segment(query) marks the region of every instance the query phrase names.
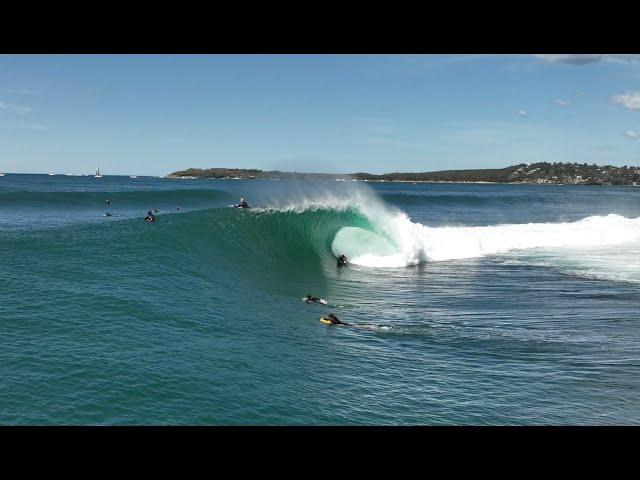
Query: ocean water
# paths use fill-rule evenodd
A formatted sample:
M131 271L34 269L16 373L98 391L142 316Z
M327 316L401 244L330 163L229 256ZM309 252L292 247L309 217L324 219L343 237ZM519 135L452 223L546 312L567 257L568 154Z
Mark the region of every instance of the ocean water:
M197 180L115 177L80 177L8 174L0 179L0 424L37 425L521 425L640 424L640 189L629 187L523 185ZM326 326L318 318L332 311L350 326ZM305 304L301 299L307 293L327 299L327 306ZM243 196L253 208L245 211L228 207ZM148 225L142 218L153 207L160 221ZM337 268L335 256L346 253L351 265Z

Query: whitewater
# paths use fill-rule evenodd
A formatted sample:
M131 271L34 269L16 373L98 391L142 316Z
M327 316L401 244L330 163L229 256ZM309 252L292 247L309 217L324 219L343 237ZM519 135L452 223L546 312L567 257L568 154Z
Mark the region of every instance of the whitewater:
M388 217L386 222L376 224L379 228L379 234L365 231L356 227L346 227L339 231L333 243L334 252L345 252L352 263L370 267L403 267L426 261L441 261L471 258L508 252L514 250L556 247L600 247L640 242L640 218L630 219L614 214L603 216L591 216L579 221L567 223L536 223L472 227L430 227L412 222L402 213Z
M336 233L331 248L334 255L346 254L352 264L375 268L405 267L427 262L467 259L510 252L516 250L560 248L568 249L566 255L572 255L569 249L607 247L640 242L640 218L627 218L618 214L594 215L572 222L558 222L507 224L484 226L442 226L434 227L415 222L404 212L387 204L371 190L364 187L354 187L340 195L333 192L326 192L311 194L298 192L295 198L257 210L261 212L290 212L300 214L310 211L354 211L365 217L370 223L370 228L345 226Z

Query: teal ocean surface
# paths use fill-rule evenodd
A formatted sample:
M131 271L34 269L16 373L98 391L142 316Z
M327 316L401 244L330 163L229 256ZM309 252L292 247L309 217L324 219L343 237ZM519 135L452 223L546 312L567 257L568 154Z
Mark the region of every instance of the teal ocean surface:
M0 425L383 425L640 424L640 256L640 190L630 187L523 185L197 180L115 177L84 177L8 174L0 178ZM318 318L332 312L350 326L324 325ZM307 293L327 299L328 305L305 304L301 299ZM148 224L143 219L148 209L157 209L158 223ZM242 195L253 208L248 210L230 208ZM336 255L346 254L351 265L337 267Z

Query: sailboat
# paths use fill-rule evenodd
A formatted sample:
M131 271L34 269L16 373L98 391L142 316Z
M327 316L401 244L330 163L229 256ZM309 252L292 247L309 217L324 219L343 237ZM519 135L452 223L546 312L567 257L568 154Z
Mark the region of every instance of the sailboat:
M102 175L100 173L99 166L96 171L95 178L102 178Z

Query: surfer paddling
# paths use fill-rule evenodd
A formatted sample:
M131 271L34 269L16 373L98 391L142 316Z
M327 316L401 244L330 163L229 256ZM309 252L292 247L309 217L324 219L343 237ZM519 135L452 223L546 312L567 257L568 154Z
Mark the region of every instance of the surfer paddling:
M325 317L321 317L320 321L327 324L338 325L343 325L347 326L350 324L341 321L335 314L331 313Z

